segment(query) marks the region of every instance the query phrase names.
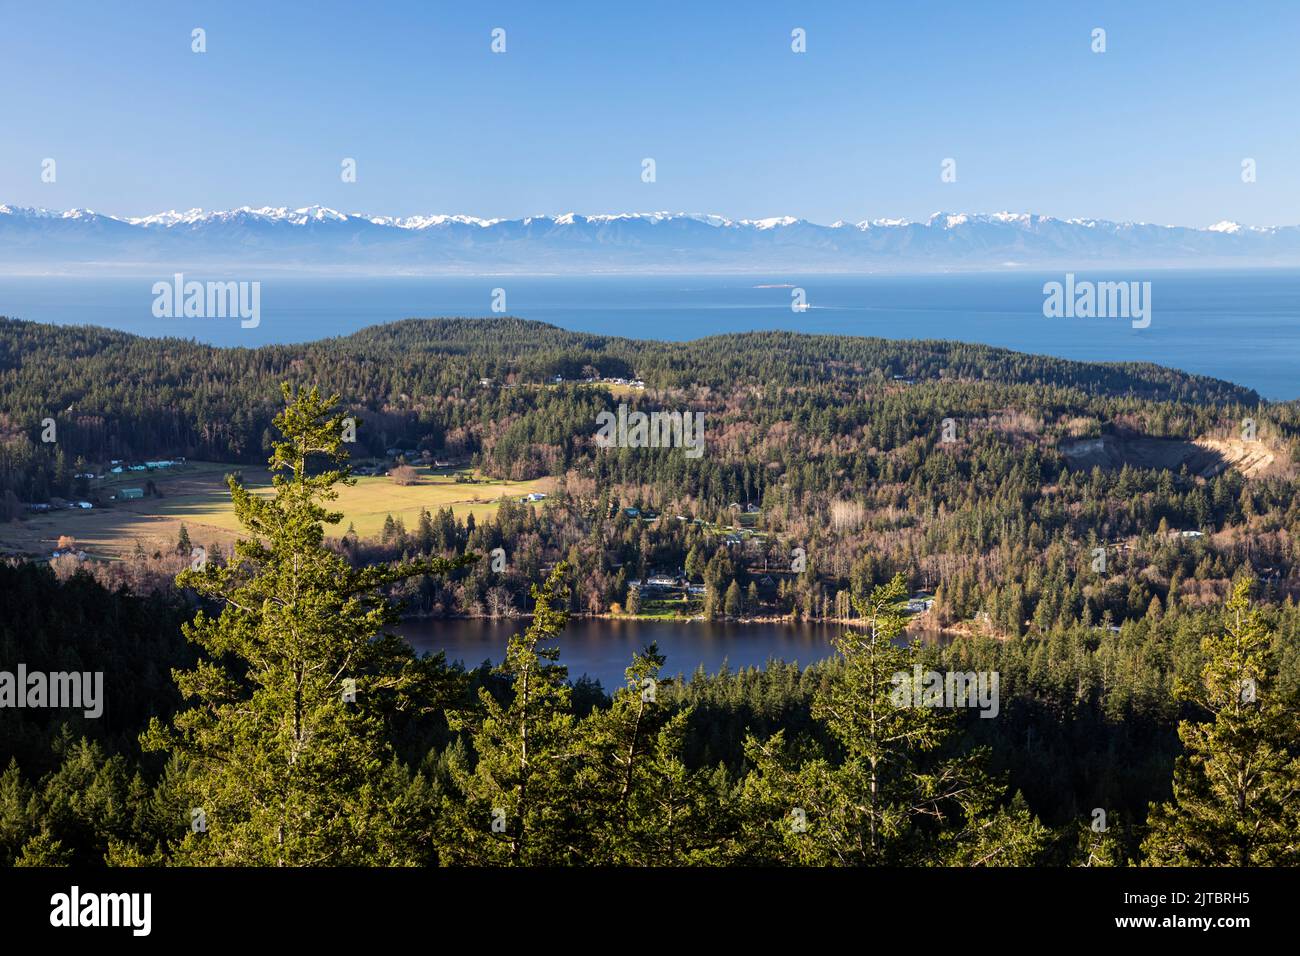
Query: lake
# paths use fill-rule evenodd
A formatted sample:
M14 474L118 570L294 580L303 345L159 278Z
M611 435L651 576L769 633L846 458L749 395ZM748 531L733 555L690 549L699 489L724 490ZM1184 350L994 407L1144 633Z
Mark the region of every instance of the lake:
M1147 361L1242 384L1275 401L1300 398L1300 271L1114 271L1103 275L1081 271L1077 276L1108 281L1151 281L1151 327L1134 330L1126 319L1044 318L1042 283L1062 280L1062 273L901 276L688 276L299 278L240 276L261 281L261 321L257 328L242 329L238 319L154 318L151 278L0 277L0 315L61 324L89 323L145 335L175 335L224 346L257 346L348 334L364 327L412 317L491 315L493 289L505 289L507 313L573 330L640 338L687 340L720 333L775 329L893 338L953 339L1085 361ZM804 289L810 309L795 314L791 309L791 285Z
M831 639L840 631L838 625L810 624L706 622L572 618L557 644L561 650L560 662L568 666L570 677L575 680L584 673L598 680L607 693L625 684L624 672L636 651L654 641L667 659L662 676L690 675L700 666L714 674L725 665L732 670L763 665L771 658L807 665L834 655ZM527 628L528 621L492 621L484 619L455 619L451 620L407 620L395 629L420 653L446 651L449 660L460 660L470 669L487 660L499 665L510 636Z

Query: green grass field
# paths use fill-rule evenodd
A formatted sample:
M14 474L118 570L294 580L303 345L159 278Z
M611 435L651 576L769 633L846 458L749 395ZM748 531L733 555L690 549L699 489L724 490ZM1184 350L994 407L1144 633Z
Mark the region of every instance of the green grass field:
M115 503L92 511L56 511L0 526L0 553L49 554L63 535L71 537L94 557L111 558L131 553L137 539L148 552L172 548L184 523L194 544L218 544L227 548L239 531L224 476L237 467L210 462L192 462L178 469L110 476L91 490L106 498L121 488L142 487L151 479L162 496ZM361 538L378 536L389 513L414 531L422 507L432 512L450 506L460 519L472 513L477 520L494 514L502 497L519 498L531 492L551 492L554 482L548 478L518 482L490 480L460 472L476 481L458 482L455 475L417 467L418 483L401 487L387 477L359 476L354 486L340 488L333 509L344 513L344 519L326 533L340 537L351 523ZM271 494L269 471L264 468L241 468L245 483L261 494Z
M701 614L703 610L703 601L697 598L684 602L680 598L668 599L659 599L646 599L641 602L638 618L671 620L695 617Z

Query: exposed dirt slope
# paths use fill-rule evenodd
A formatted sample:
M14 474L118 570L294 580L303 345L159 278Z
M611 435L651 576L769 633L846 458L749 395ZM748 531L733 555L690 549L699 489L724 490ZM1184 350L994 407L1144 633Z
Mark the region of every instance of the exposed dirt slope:
M1222 459L1225 465L1235 467L1248 477L1256 477L1264 473L1274 465L1277 457L1277 452L1263 442L1257 441L1247 442L1240 439L1224 439L1198 438L1196 444L1210 451Z

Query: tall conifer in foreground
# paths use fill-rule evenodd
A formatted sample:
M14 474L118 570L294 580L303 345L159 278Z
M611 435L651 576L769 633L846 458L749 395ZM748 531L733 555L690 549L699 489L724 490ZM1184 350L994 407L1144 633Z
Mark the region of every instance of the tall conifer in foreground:
M578 757L573 799L583 817L588 846L586 862L599 865L648 866L700 864L720 859L721 794L710 792L704 772L686 767L682 754L694 707L675 707L666 699L675 681L659 677L666 658L653 643L636 653L625 673L626 685L615 690L609 706L594 709L579 725Z
M557 639L568 621L568 564L559 562L544 584L532 586L533 618L526 631L508 640L505 662L495 671L511 681L507 701L500 701L481 687L477 710L449 713L450 727L469 736L476 760L472 768L460 763L452 768L451 778L458 793L446 802L441 842L442 862L482 865L529 865L579 862L581 851L571 783L575 767L573 751L575 726L566 668L558 662L559 648L542 644Z
M957 729L953 714L938 707L902 705L894 698L899 677L909 680L920 657L917 647L896 644L907 624L901 606L908 592L901 574L853 602L865 627L848 629L834 642L843 662L826 685L813 696L812 714L837 742L843 756L838 762L808 741L786 741L784 729L763 742L750 736L744 751L756 768L744 782L743 800L748 809L740 856L741 860L809 865L1026 865L1044 849L1047 832L1018 799L1003 807L1002 788L983 771L983 754L944 753Z
M414 822L402 803L408 776L396 763L385 734L385 714L417 703L410 698L423 672L407 644L384 629L397 621L397 611L383 593L384 587L415 575L444 574L473 560L432 558L390 566L355 567L324 543L324 526L342 520L322 504L336 498L338 484L351 484L337 395L323 399L315 387L295 394L284 384L286 407L274 420L282 436L270 458L274 493L268 497L249 490L236 475L228 478L237 517L246 534L226 563L183 572L176 581L223 606L216 618L201 610L183 632L206 653L195 668L174 675L191 707L178 713L169 727L154 719L143 737L145 748L170 752L175 760L170 782L185 805L175 808L185 833L170 849L171 861L184 864L255 865L402 864L417 858L408 836Z
M1175 687L1176 696L1197 706L1210 720L1181 722L1177 731L1186 751L1175 763L1172 802L1152 806L1148 820L1149 832L1143 846L1149 865L1300 865L1300 713L1279 694L1270 648L1271 636L1250 599L1251 581L1239 581L1225 608L1222 632L1202 640L1203 663L1199 683Z

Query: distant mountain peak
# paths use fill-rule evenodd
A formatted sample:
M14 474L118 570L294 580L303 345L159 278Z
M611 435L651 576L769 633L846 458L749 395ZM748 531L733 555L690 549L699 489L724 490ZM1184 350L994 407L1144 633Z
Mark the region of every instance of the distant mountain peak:
M792 216L735 219L711 213L658 211L585 214L575 212L504 219L455 214L387 216L348 212L316 204L302 207L244 206L227 210L171 210L138 217L113 217L86 209L58 210L0 205L0 271L102 269L190 264L196 267L261 267L308 272L404 273L666 271L672 272L971 271L1015 268L1300 266L1300 226L1252 227L1227 220L1202 228L1090 219L1062 219L1025 212L980 213L940 211L923 220L875 218L822 225Z

